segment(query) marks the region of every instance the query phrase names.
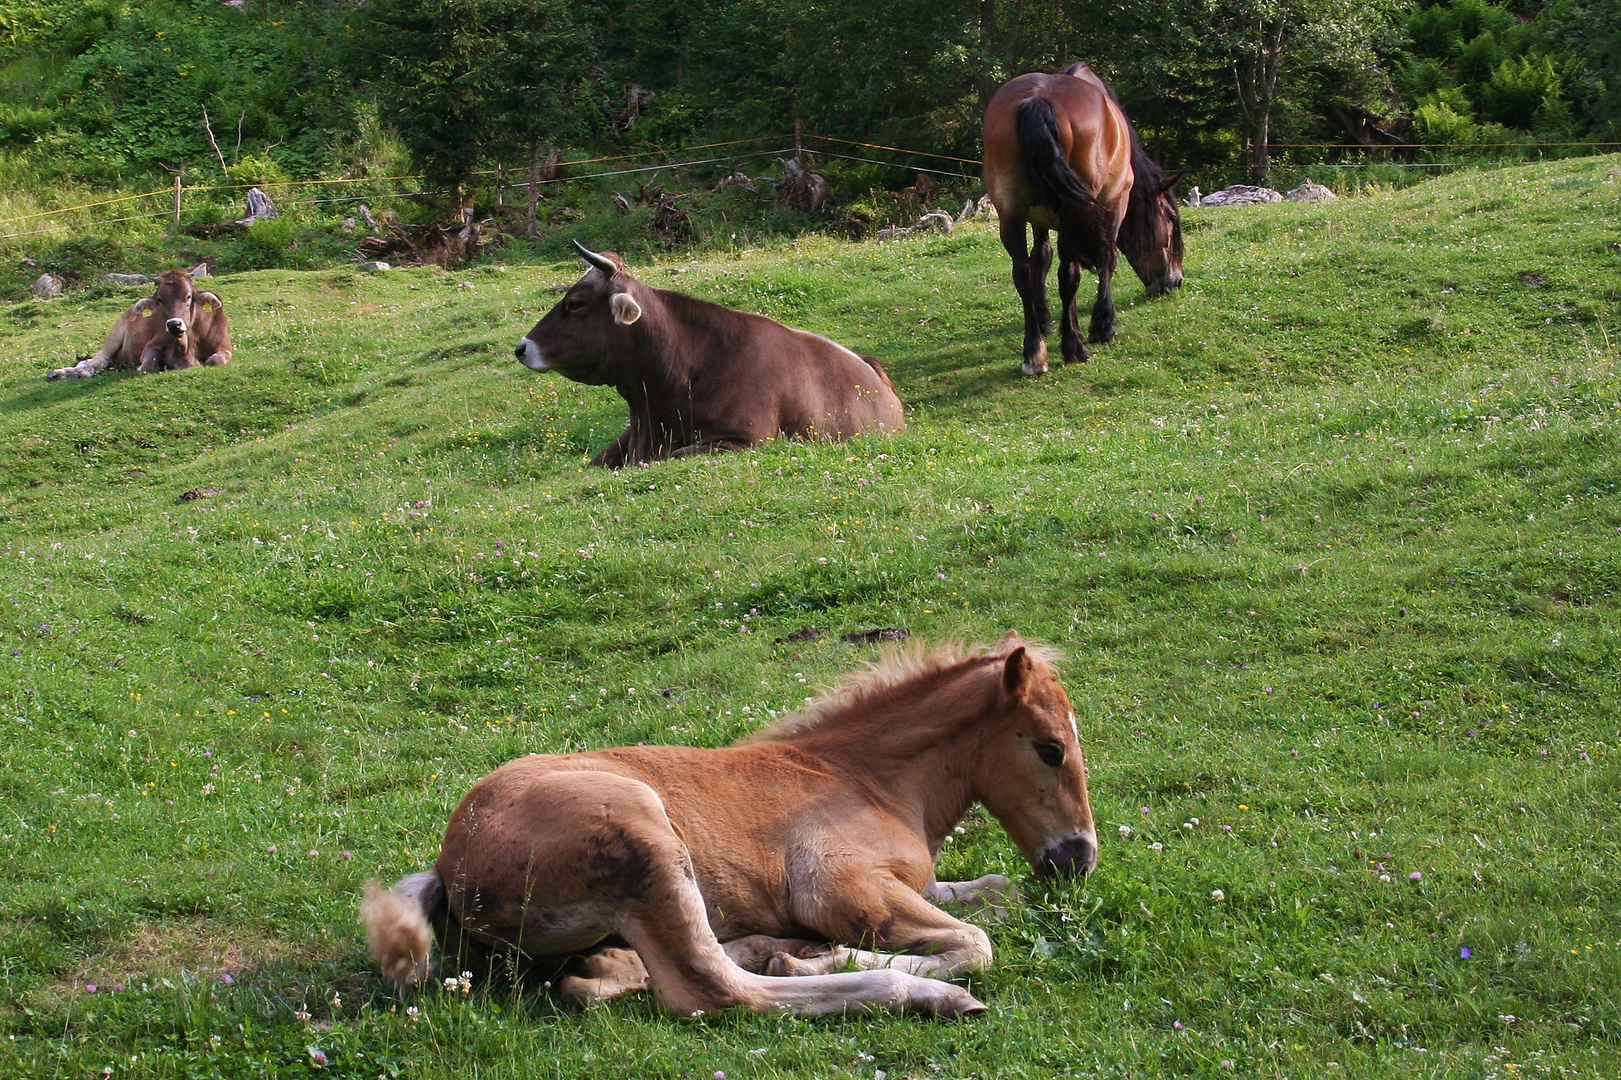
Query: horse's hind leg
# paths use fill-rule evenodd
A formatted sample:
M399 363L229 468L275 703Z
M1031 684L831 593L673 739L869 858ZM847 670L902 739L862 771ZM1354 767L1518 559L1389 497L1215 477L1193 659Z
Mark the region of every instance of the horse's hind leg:
M1086 362L1090 355L1086 348L1079 328L1075 302L1081 278L1082 266L1079 252L1073 239L1061 233L1059 240L1059 266L1058 277L1061 301L1061 335L1063 356L1066 363Z
M1046 288L1046 281L1053 259L1053 248L1048 230L1032 227L1031 257L1034 293L1039 332L1044 338L1052 333L1052 323Z
M1025 244L1025 222L1011 213L1000 220L1000 238L1012 261L1012 278L1022 302L1025 327L1022 370L1026 374L1041 374L1048 371L1047 348L1043 338L1050 329L1043 329L1043 322L1050 323L1050 315L1046 314L1045 287L1045 266L1041 267L1039 279L1037 275L1038 263ZM1045 230L1035 230L1045 241Z
M1115 309L1111 292L1112 277L1117 263L1117 249L1111 244L1102 259L1098 260L1097 273L1099 282L1097 298L1092 311L1088 339L1092 343L1108 343L1115 339Z

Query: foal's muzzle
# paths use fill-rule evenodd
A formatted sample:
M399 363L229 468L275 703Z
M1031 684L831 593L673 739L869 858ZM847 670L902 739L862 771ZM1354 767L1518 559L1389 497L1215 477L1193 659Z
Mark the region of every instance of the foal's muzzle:
M1099 856L1095 834L1088 832L1077 832L1048 844L1035 867L1037 877L1047 878L1057 875L1089 875L1095 868Z

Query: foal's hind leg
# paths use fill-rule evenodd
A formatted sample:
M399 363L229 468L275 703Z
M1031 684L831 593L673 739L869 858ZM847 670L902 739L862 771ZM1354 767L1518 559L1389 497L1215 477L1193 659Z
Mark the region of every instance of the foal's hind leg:
M598 950L581 958L576 971L563 978L559 984L559 992L565 1000L578 1005L590 1005L628 993L647 989L649 982L648 972L635 951L629 948L611 947Z

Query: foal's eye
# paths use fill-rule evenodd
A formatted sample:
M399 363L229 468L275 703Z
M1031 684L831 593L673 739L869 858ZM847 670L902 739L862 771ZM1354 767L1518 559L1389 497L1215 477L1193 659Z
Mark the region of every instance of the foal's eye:
M1065 755L1064 746L1056 740L1045 740L1033 743L1033 748L1039 759L1047 766L1056 768L1062 765Z

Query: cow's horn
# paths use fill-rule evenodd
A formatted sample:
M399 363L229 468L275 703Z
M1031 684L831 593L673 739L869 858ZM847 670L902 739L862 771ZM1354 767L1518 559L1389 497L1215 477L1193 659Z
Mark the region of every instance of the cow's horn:
M572 240L573 245L585 261L608 277L612 277L620 271L620 266L610 259L588 249L577 240Z

